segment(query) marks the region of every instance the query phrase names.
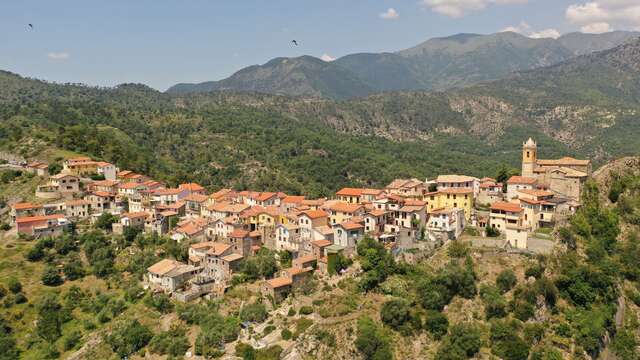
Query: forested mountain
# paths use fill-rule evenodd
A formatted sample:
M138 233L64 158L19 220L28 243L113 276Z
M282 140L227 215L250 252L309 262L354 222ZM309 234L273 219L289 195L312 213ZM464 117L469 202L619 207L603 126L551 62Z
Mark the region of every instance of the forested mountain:
M394 53L363 53L348 55L329 63L310 56L295 58L276 58L263 65L250 66L223 80L206 82L198 84L177 84L166 92L177 94L223 90L254 91L276 94L337 99L346 99L384 91L411 90L444 90L502 78L515 71L528 70L561 62L576 56L611 48L640 35L640 33L619 31L602 34L569 33L557 39L534 39L511 32L505 32L487 35L469 34L460 34L448 37L431 39L414 47Z

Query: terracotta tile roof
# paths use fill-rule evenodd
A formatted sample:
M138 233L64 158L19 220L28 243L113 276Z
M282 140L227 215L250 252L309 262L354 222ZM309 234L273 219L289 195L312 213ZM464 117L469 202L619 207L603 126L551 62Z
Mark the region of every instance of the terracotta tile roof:
M129 212L121 214L121 217L124 218L124 217L132 219L133 218L138 218L143 217L145 218L149 216L149 214L145 212Z
M377 217L385 215L387 212L383 210L377 209L375 209L368 212L368 214L372 216Z
M353 204L341 202L336 202L329 207L330 210L338 212L347 213L354 213L359 210L363 208L362 205L358 204Z
M570 157L565 157L558 159L540 159L535 162L539 165L549 166L547 165L556 166L570 165L577 166L575 165L582 166L586 166L590 164L590 160L581 160Z
M477 180L477 178L469 176L463 175L451 174L453 175L439 175L436 180L436 182L441 183L454 183L471 182L475 180Z
M331 227L324 225L326 226L319 226L313 229L318 232L324 236L332 236L333 234L333 230Z
M565 167L560 167L556 168L552 168L547 171L552 172L560 172L564 173L567 177L585 177L588 175L585 173L571 168Z
M415 205L405 205L398 210L401 212L407 212L411 213L414 212L418 212L422 210L424 210L426 205L419 206Z
M317 241L313 241L310 243L314 246L320 247L320 248L328 246L332 244L332 242L328 240L315 240Z
M217 191L210 195L210 199L211 198L215 200L219 199L228 195L232 195L234 193L233 190L226 188L224 188Z
M303 205L312 206L322 206L326 201L327 200L323 198L321 199L305 199L302 203Z
M223 260L229 262L237 261L243 259L243 256L239 254L235 253L233 253L220 258Z
M43 207L41 205L33 204L29 202L26 202L22 203L17 203L13 205L13 208L16 210L23 210L38 209Z
M348 188L343 188L337 192L336 193L337 196L361 196L364 190L365 189L359 188L350 188L346 187Z
M489 177L484 177L479 180L482 182L491 182L495 183L497 180L493 178Z
M266 201L274 197L277 197L277 194L272 192L265 192L257 194L257 196L251 196L257 201Z
M229 236L229 237L234 238L243 238L248 237L250 232L246 230L239 229L235 229Z
M202 186L196 183L184 183L186 184L181 184L177 187L182 190L186 190L190 192L200 192L206 190Z
M362 224L350 221L349 221L339 224L338 226L342 227L346 230L355 230L360 229L365 227Z
M496 184L498 183L487 181L489 182L484 182L480 184L480 188L484 188L499 187L503 184Z
M162 216L165 217L169 217L178 215L178 213L174 211L168 210L158 213Z
M283 204L284 203L291 204L302 204L302 203L305 199L305 197L303 196L287 196L282 199Z
M532 185L536 183L536 179L528 177L518 176L513 176L508 179L507 183L510 184L528 184Z
M183 189L175 188L172 188L168 189L157 189L154 193L155 195L162 196L173 195L177 195L183 192Z
M76 178L77 178L77 176L69 174L61 173L58 174L50 176L51 179L55 179L57 180L69 177Z
M253 238L262 237L262 233L260 231L256 230L255 231L251 231L249 234L249 236Z
M431 210L429 213L433 215L446 214L450 214L457 210L458 209L460 208L439 208L437 209Z
M209 197L205 195L199 194L190 194L183 198L184 201L188 201L192 202L203 203L207 201Z
M148 268L148 272L158 275L162 276L175 269L183 264L177 261L169 259L163 259Z
M515 203L507 202L496 202L491 205L490 209L493 210L499 210L509 212L519 212L523 211L519 204Z
M66 217L62 214L54 214L50 215L38 216L27 217L17 218L15 223L20 224L34 222L46 221L47 220L62 219Z
M316 219L324 217L328 217L329 215L328 213L322 210L309 210L301 213L300 215L304 215L310 218L311 219Z
M290 278L286 277L280 277L265 281L272 288L278 288L291 285L292 284L292 280Z
M139 187L143 187L139 184L134 182L128 182L126 183L122 183L117 185L118 188L121 189L134 189Z
M231 248L231 245L226 244L217 242L205 242L203 243L199 243L191 245L191 249L192 248L196 250L202 249L206 250L207 254L215 256L219 256L226 252L227 250Z
M385 192L381 189L365 188L362 192L363 195L379 195Z
M115 195L108 192L102 191L93 191L92 194L99 197L111 197Z
M203 229L195 224L193 223L188 223L176 229L176 232L185 234L185 235L189 236L193 236L203 231Z

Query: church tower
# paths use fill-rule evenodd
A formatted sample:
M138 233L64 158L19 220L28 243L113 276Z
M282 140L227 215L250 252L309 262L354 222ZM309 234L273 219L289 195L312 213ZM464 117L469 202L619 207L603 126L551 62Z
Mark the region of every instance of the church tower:
M522 170L521 175L525 177L535 177L533 172L536 165L537 159L537 143L530 138L523 144L522 165Z

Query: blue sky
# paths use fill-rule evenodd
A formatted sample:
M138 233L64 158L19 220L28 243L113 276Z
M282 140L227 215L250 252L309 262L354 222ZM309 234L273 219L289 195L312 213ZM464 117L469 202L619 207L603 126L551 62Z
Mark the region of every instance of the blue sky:
M578 30L598 32L614 29L637 29L640 25L640 0L300 0L125 0L73 0L22 0L4 2L0 14L0 68L27 76L60 82L80 82L92 85L110 86L125 82L140 82L161 90L179 82L198 82L223 78L248 65L265 63L273 57L308 55L337 57L356 52L395 51L415 45L430 38L464 32L491 33L510 28L531 36L549 36ZM290 44L290 39L297 39L301 46L295 47ZM33 31L27 27L28 22L34 25Z

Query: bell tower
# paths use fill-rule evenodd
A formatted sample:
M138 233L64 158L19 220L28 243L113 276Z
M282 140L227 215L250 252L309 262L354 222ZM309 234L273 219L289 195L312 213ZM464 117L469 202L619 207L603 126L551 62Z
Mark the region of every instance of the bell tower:
M537 143L530 138L523 144L522 163L522 168L521 175L524 177L535 177L533 172L536 165L537 159Z

